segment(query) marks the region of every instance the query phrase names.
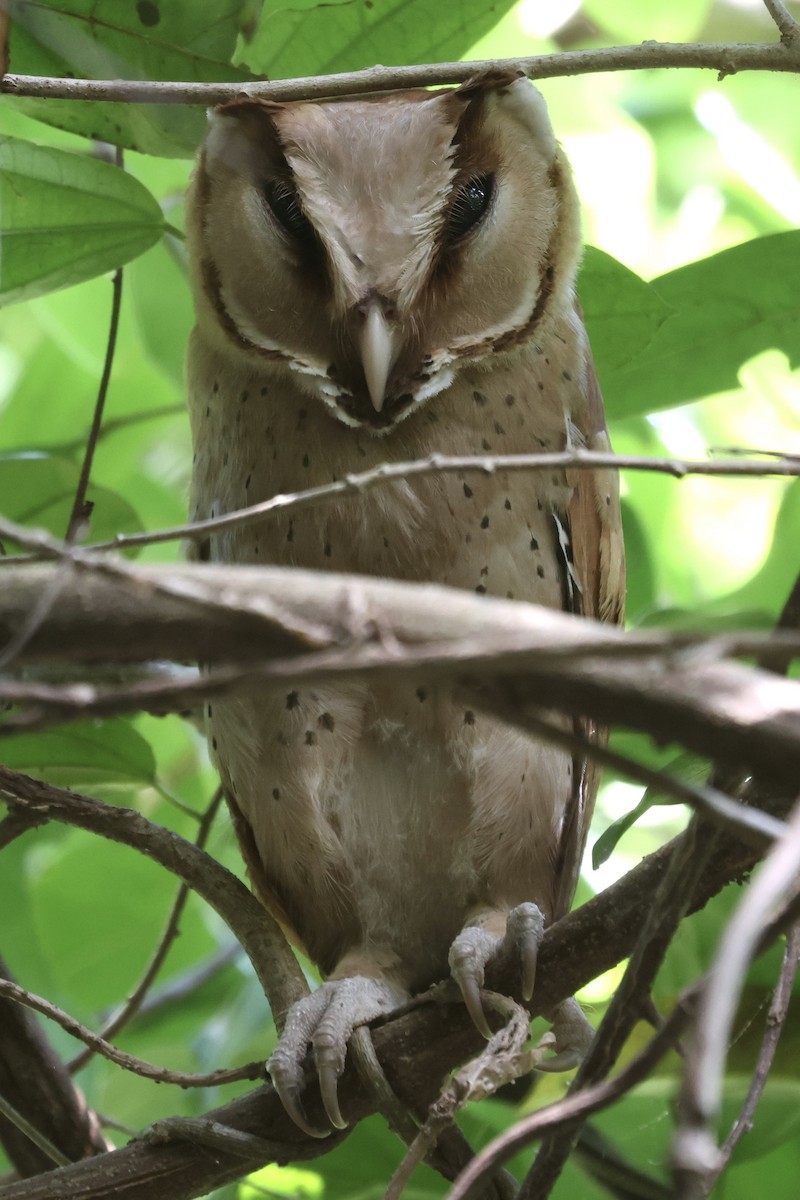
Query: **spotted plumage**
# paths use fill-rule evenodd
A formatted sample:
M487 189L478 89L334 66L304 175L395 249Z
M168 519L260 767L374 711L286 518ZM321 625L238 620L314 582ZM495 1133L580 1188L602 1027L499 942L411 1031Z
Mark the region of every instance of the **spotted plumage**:
M198 161L188 212L198 321L189 347L188 380L195 452L191 512L202 519L372 467L439 454L484 455L607 445L602 405L573 286L579 255L577 205L565 159L554 140L542 99L526 80L486 77L457 89L315 104L238 101L217 110ZM597 784L593 774L569 755L479 711L465 710L445 685L373 680L276 689L215 701L208 732L256 892L330 980L293 1011L269 1068L288 1108L303 1125L299 1063L309 1042L315 1043L327 1114L340 1123L335 1086L352 1023L370 1018L453 970L477 1024L486 1029L479 994L484 965L507 931L520 941L526 990L531 990L538 922L558 917L570 904ZM206 555L215 561L276 564L423 580L617 621L622 610L623 572L616 480L611 473L499 472L418 476L320 506L270 515L259 524L226 529L210 538Z

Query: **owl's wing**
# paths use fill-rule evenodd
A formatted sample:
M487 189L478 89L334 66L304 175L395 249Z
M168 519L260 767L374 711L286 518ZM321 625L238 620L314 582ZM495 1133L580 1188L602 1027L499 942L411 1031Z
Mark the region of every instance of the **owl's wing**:
M577 588L565 587L565 608L587 617L620 624L624 618L625 582L624 552L617 473L612 470L577 470L567 474L572 489L571 500L562 521L567 542L565 574L574 575ZM553 920L557 919L569 910L577 883L599 782L600 766L595 762L576 755L573 764L573 792L564 814L558 857ZM590 352L587 361L583 411L573 415L568 430L568 442L591 450L606 451L610 449L602 397ZM606 731L587 719L575 719L575 732L601 742L605 742Z

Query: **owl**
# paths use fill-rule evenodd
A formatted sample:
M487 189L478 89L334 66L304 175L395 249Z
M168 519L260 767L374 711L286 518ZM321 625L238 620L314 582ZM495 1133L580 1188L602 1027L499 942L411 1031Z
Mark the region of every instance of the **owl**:
M526 78L492 73L452 89L408 91L322 102L273 103L248 97L214 111L189 191L188 228L197 319L187 357L193 448L192 517L205 519L382 464L442 454L485 455L608 447L603 408L574 287L580 252L578 205L567 162L554 137L543 99ZM351 1032L451 973L480 1032L490 1034L480 995L486 966L501 948L518 956L523 994L530 998L541 931L571 904L597 785L595 773L582 759L463 703L448 683L371 678L265 688L215 701L207 710L208 735L255 892L326 980L292 1008L267 1068L289 1114L310 1134L322 1133L307 1119L302 1100L302 1062L312 1046L328 1119L341 1128L337 1085ZM213 535L197 553L218 563L273 564L430 582L614 621L621 619L625 575L615 474L557 470L425 475ZM553 1014L559 1065L572 1065L586 1047L586 1025L573 1000Z

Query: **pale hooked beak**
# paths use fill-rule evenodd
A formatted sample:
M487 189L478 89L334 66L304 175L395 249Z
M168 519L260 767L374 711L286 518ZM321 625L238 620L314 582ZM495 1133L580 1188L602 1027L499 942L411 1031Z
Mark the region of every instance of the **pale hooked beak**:
M367 306L359 340L361 358L365 378L371 401L376 413L380 413L384 403L387 379L396 359L399 348L399 333L388 323L383 307L377 299L371 299Z

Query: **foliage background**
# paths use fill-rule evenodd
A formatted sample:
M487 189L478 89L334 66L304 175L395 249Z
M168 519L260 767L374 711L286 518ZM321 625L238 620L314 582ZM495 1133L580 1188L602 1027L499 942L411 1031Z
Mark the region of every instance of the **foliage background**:
M572 160L583 202L586 240L642 279L589 251L581 287L617 452L700 457L711 447L741 446L798 451L799 241L800 188L792 168L800 149L796 76L745 74L717 83L709 73L674 71L597 74L542 82L555 127ZM182 361L192 318L181 239L182 197L203 123L202 110L3 100L0 134L86 156L94 149L82 134L128 146L124 168L157 199L162 215L139 191L114 209L59 161L49 193L35 182L51 153L10 161L1 145L4 245L0 290L25 300L0 312L0 513L64 535L106 348L111 292L108 275L84 277L138 255L125 267L121 326L104 426L92 474L90 541L184 519L191 450L182 394ZM617 0L486 2L479 0L377 0L369 5L294 0L261 13L255 0L170 0L132 5L116 0L12 4L11 69L20 73L194 79L236 78L249 70L279 77L415 62L514 56L623 41L774 41L775 30L758 0ZM3 854L0 887L4 953L20 981L93 1026L131 990L160 935L175 889L173 879L125 848L52 824L13 843ZM692 479L628 473L623 476L631 625L770 626L793 582L800 531L800 482ZM191 897L180 932L146 1011L118 1039L123 1048L178 1069L206 1070L268 1055L274 1035L261 990L216 917ZM215 785L201 738L187 722L141 716L3 739L0 755L9 766L124 804L190 837ZM730 1200L762 1194L793 1198L800 1169L800 1035L790 1020L757 1120L715 1194ZM299 1174L270 1167L258 1180L273 1193L379 1197L402 1149L375 1117L334 1153ZM673 1055L654 1078L596 1122L629 1160L663 1179L680 1060ZM609 777L602 790L592 840L614 825L606 862L586 869L578 900L610 882L678 829L686 817L679 806L653 805L617 843L615 825L642 800L642 789ZM129 1129L176 1112L199 1113L232 1094L159 1088L94 1059L78 1077L92 1107ZM656 1000L664 1006L703 969L735 896L727 893L685 924L659 977ZM777 950L754 966L730 1059L729 1117L744 1094L776 969ZM648 763L697 774L703 765L635 735L619 734L616 742ZM478 1141L508 1124L515 1111L496 1100L474 1108L463 1120ZM554 1194L591 1200L604 1194L570 1165ZM218 818L208 849L241 874L231 830ZM602 978L581 996L598 1020L614 980ZM522 1102L527 1109L560 1095L566 1083L557 1077L539 1085ZM441 1195L442 1182L422 1168L408 1197ZM228 1200L259 1195L255 1181L214 1193ZM143 550L146 559L173 558L179 549L169 544ZM49 1032L67 1058L76 1047L58 1028ZM40 264L40 278L18 280L21 262Z

